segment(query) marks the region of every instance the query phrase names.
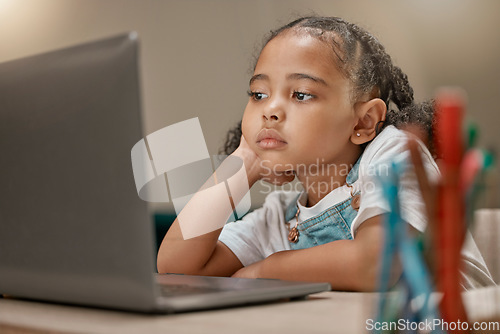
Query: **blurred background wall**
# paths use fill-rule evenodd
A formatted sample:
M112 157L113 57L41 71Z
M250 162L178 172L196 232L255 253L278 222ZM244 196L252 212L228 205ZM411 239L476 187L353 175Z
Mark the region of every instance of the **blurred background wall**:
M145 132L150 133L176 122L199 116L210 153L216 154L222 144L226 131L240 120L247 101L246 93L251 67L265 34L271 30L301 15L312 14L339 16L365 27L382 41L395 61L408 75L418 101L431 98L436 88L445 85L459 85L468 92L468 118L474 120L481 127L480 144L499 148L500 109L497 102L500 94L500 1L494 0L280 0L273 1L253 0L0 0L0 62L5 61L133 30L139 33L141 41L141 66ZM258 190L253 190L253 205L258 205L262 200ZM159 209L169 209L168 204L155 206Z

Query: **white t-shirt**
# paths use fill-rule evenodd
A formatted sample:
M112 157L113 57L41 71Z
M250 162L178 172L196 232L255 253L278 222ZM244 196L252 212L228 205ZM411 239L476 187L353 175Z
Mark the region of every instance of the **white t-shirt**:
M330 207L349 198L352 189L346 185L333 190L312 207L306 207L307 193L276 191L269 194L262 207L244 216L242 220L226 224L219 238L238 258L241 262L245 266L264 259L274 253L285 250L290 250L285 215L285 211L292 202L296 201L296 205L300 208L299 221L304 221L320 214ZM358 178L352 185L354 192L361 191L361 204L357 215L351 224L351 233L355 239L356 231L363 222L372 217L389 212L389 207L382 192L381 186L377 184L377 175L384 174L392 162L401 162L409 159L409 153L406 148L408 134L389 125L367 146L359 162ZM400 186L399 192L402 218L416 229L423 232L426 226L425 207L418 186L415 174L411 168L407 168L399 178ZM463 286L467 289L494 284L490 274L478 249L469 233L462 252L464 265L462 279ZM431 155L423 143L419 142L424 166L431 181L439 176L439 170Z

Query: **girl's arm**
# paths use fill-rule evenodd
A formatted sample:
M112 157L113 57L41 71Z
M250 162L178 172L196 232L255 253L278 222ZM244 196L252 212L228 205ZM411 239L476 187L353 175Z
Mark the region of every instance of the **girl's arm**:
M252 278L271 278L292 280L329 282L334 290L367 291L373 291L377 289L381 251L383 246L384 228L382 216L376 216L365 221L357 230L355 240L340 240L305 249L278 252L261 261L239 270L234 276Z
M197 223L202 231L204 227L217 226L223 226L232 209L227 206L227 193L210 193L199 191L190 200L169 229L160 246L157 257L157 267L159 273L176 273L215 276L230 276L243 266L239 260L226 245L218 241L222 228L217 229L211 232L192 238L183 239L181 225L186 232L186 225L196 228ZM236 206L253 184L260 179L263 171L259 157L250 148L242 135L240 147L231 155L242 160L246 171L246 179L244 173L236 173L231 179L231 184L240 184L241 191L236 191L236 194L232 193L234 206ZM217 183L217 172L224 168L227 159L208 181ZM290 177L280 176L273 181L280 183L291 181Z
M222 228L202 236L186 240L183 240L179 225L178 220L176 219L163 240L158 253L157 262L158 273L178 273L195 275L216 276L230 276L243 266L237 257L222 243L217 240Z
M165 236L160 246L157 257L157 267L159 273L176 273L215 276L229 276L242 267L241 261L222 243L217 241L222 228L195 237L184 239L179 220L181 220L186 235L186 226L193 230L198 223L202 231L204 226L222 226L231 212L227 210L227 192L208 192L198 191L190 200L177 217ZM251 153L242 146L231 155L243 159L248 179L234 180L239 184L249 183L250 187L258 179L251 168L256 160ZM217 172L224 166L221 166L212 176L202 189L217 182ZM244 174L238 173L233 177L244 178ZM235 206L242 198L233 198Z

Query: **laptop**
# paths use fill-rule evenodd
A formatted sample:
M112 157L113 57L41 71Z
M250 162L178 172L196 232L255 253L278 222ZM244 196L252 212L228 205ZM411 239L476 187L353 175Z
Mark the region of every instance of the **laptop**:
M156 253L153 235L153 224L146 202L138 197L131 162L131 149L142 137L138 60L138 37L134 32L118 36L0 64L0 295L69 304L143 312L162 313L179 312L257 303L288 298L294 299L330 289L328 283L307 283L262 279L246 279L155 274Z

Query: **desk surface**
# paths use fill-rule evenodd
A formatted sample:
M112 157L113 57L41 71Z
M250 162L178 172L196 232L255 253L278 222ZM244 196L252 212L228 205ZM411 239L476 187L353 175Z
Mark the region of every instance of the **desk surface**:
M370 317L376 298L376 294L369 294L334 292L311 295L308 299L289 302L280 302L226 309L169 315L145 315L112 311L8 299L0 300L0 330L2 334L8 329L15 333L112 333L180 333L210 333L227 334L285 333L363 333L366 319Z
M146 333L150 334L159 333L203 333L232 334L285 333L289 334L298 333L366 333L366 320L373 319L378 293L325 292L312 295L306 300L270 303L262 305L171 315L145 315L87 308L8 299L0 299L0 333L9 334L34 333L38 334L85 333ZM464 299L471 321L483 320L493 315L500 316L500 287L492 287L465 293Z

